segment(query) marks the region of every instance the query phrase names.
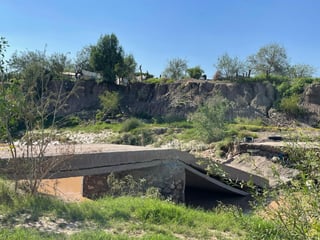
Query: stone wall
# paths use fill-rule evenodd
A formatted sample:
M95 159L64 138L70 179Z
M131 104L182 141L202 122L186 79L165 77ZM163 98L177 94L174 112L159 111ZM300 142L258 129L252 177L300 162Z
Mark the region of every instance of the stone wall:
M185 170L183 165L178 161L164 161L160 164L154 167L144 168L131 170L127 171L117 172L113 173L117 179L122 179L130 174L138 183L142 178L143 180L145 189L151 187L155 187L159 189L162 196L169 198L176 202L184 202L185 176ZM107 183L107 179L110 173L108 173L101 175L85 176L83 182L83 196L90 198L96 198L104 195L109 193L110 187Z

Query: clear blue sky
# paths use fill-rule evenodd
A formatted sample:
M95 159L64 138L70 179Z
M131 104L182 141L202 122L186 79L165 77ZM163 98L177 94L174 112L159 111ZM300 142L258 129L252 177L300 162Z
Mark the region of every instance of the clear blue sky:
M74 58L77 52L87 45L95 44L101 35L114 33L127 54L133 54L138 64L142 66L143 71L159 76L166 66L169 60L173 58L187 59L189 68L199 65L211 79L215 71L214 65L218 57L225 53L244 60L248 56L257 52L261 46L271 43L277 43L285 47L291 64L302 63L311 65L317 68L317 77L320 72L320 0L314 0L111 0L93 0L89 1L77 0L1 0L0 7L0 35L6 37L10 45L7 55L11 56L14 51L37 50L42 50L46 49L49 54L56 52L63 53L69 53L70 58Z

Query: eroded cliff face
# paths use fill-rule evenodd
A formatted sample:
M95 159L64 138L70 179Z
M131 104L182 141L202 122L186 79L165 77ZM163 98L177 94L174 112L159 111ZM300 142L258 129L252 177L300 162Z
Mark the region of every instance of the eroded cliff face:
M301 105L309 112L310 116L308 121L310 125L317 125L320 121L320 83L315 83L317 84L312 84L307 87L304 92L302 96L302 98Z
M87 113L90 112L92 117L100 107L99 95L103 94L107 89L113 91L119 91L122 97L121 106L121 110L128 115L134 115L142 117L166 117L170 116L181 117L186 117L189 113L193 112L204 102L209 98L219 94L223 96L234 103L234 107L229 113L230 118L239 116L241 117L254 118L258 117L269 120L274 124L286 124L286 118L281 113L277 113L273 107L277 99L277 94L275 89L271 83L266 82L232 83L197 80L185 80L170 84L153 84L135 83L126 87L117 85L109 86L103 83L98 84L94 81L81 81L77 83L75 94L67 102L65 110L63 114L71 114L83 112ZM302 120L311 125L317 125L320 121L320 84L310 84L305 90L301 102L301 106L306 109L308 113ZM69 91L73 86L73 81L65 84L65 91Z
M236 116L251 117L267 117L269 109L271 108L276 98L276 92L270 83L220 83L208 81L200 81L190 80L188 81L183 81L171 84L157 85L152 84L148 85L139 83L131 85L127 90L125 99L123 103L131 113L155 116L164 116L168 115L185 116L194 111L207 99L216 95L220 94L234 103L233 109L230 113L232 117Z
M270 83L226 83L209 81L195 80L186 80L170 84L152 84L134 83L127 87L121 86L113 86L113 90L117 90L122 94L121 110L130 115L157 117L173 116L184 117L198 108L206 99L214 96L220 94L234 103L234 107L230 113L231 117L239 116L252 118L259 117L268 117L268 112L273 105L276 99L276 91ZM65 113L69 114L84 111L96 111L99 107L99 96L107 89L107 85L103 84L97 84L92 81L83 81L78 84L78 89L75 95L69 99Z

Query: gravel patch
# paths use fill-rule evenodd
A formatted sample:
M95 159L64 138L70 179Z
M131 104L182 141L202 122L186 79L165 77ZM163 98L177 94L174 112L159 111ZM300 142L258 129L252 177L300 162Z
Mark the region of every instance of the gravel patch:
M41 216L36 220L32 218L31 214L22 214L10 220L10 224L5 221L5 216L1 215L0 221L1 225L5 227L16 228L31 228L37 230L41 232L47 232L70 235L81 231L84 229L90 230L91 229L96 229L96 224L88 222L72 221L68 221L62 218L58 218L46 216Z

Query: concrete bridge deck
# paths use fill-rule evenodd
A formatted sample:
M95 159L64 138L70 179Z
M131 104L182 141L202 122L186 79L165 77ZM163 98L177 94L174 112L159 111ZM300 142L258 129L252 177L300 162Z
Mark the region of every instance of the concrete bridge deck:
M104 144L84 144L80 145L62 145L50 146L46 152L46 157L53 161L58 158L65 159L64 163L51 171L47 177L49 179L59 179L86 176L99 176L107 173L116 172L121 172L140 171L140 175L146 169L153 169L151 175L155 175L162 171L164 175L168 174L175 175L174 169L183 169L183 173L179 174L169 181L177 182L179 177L183 183L183 192L187 187L222 193L234 194L244 196L248 195L248 193L240 189L230 186L223 182L216 176L208 176L205 167L197 164L197 159L192 155L188 153L173 149L164 149L124 145ZM262 187L268 186L268 180L231 167L226 165L218 164L221 168L227 174L228 178L238 181L251 181L256 185ZM6 160L10 157L9 151L2 149L0 152L0 159ZM22 155L23 151L18 150L18 155ZM161 166L168 166L164 171ZM172 165L173 161L177 164ZM164 183L167 180L163 179Z

